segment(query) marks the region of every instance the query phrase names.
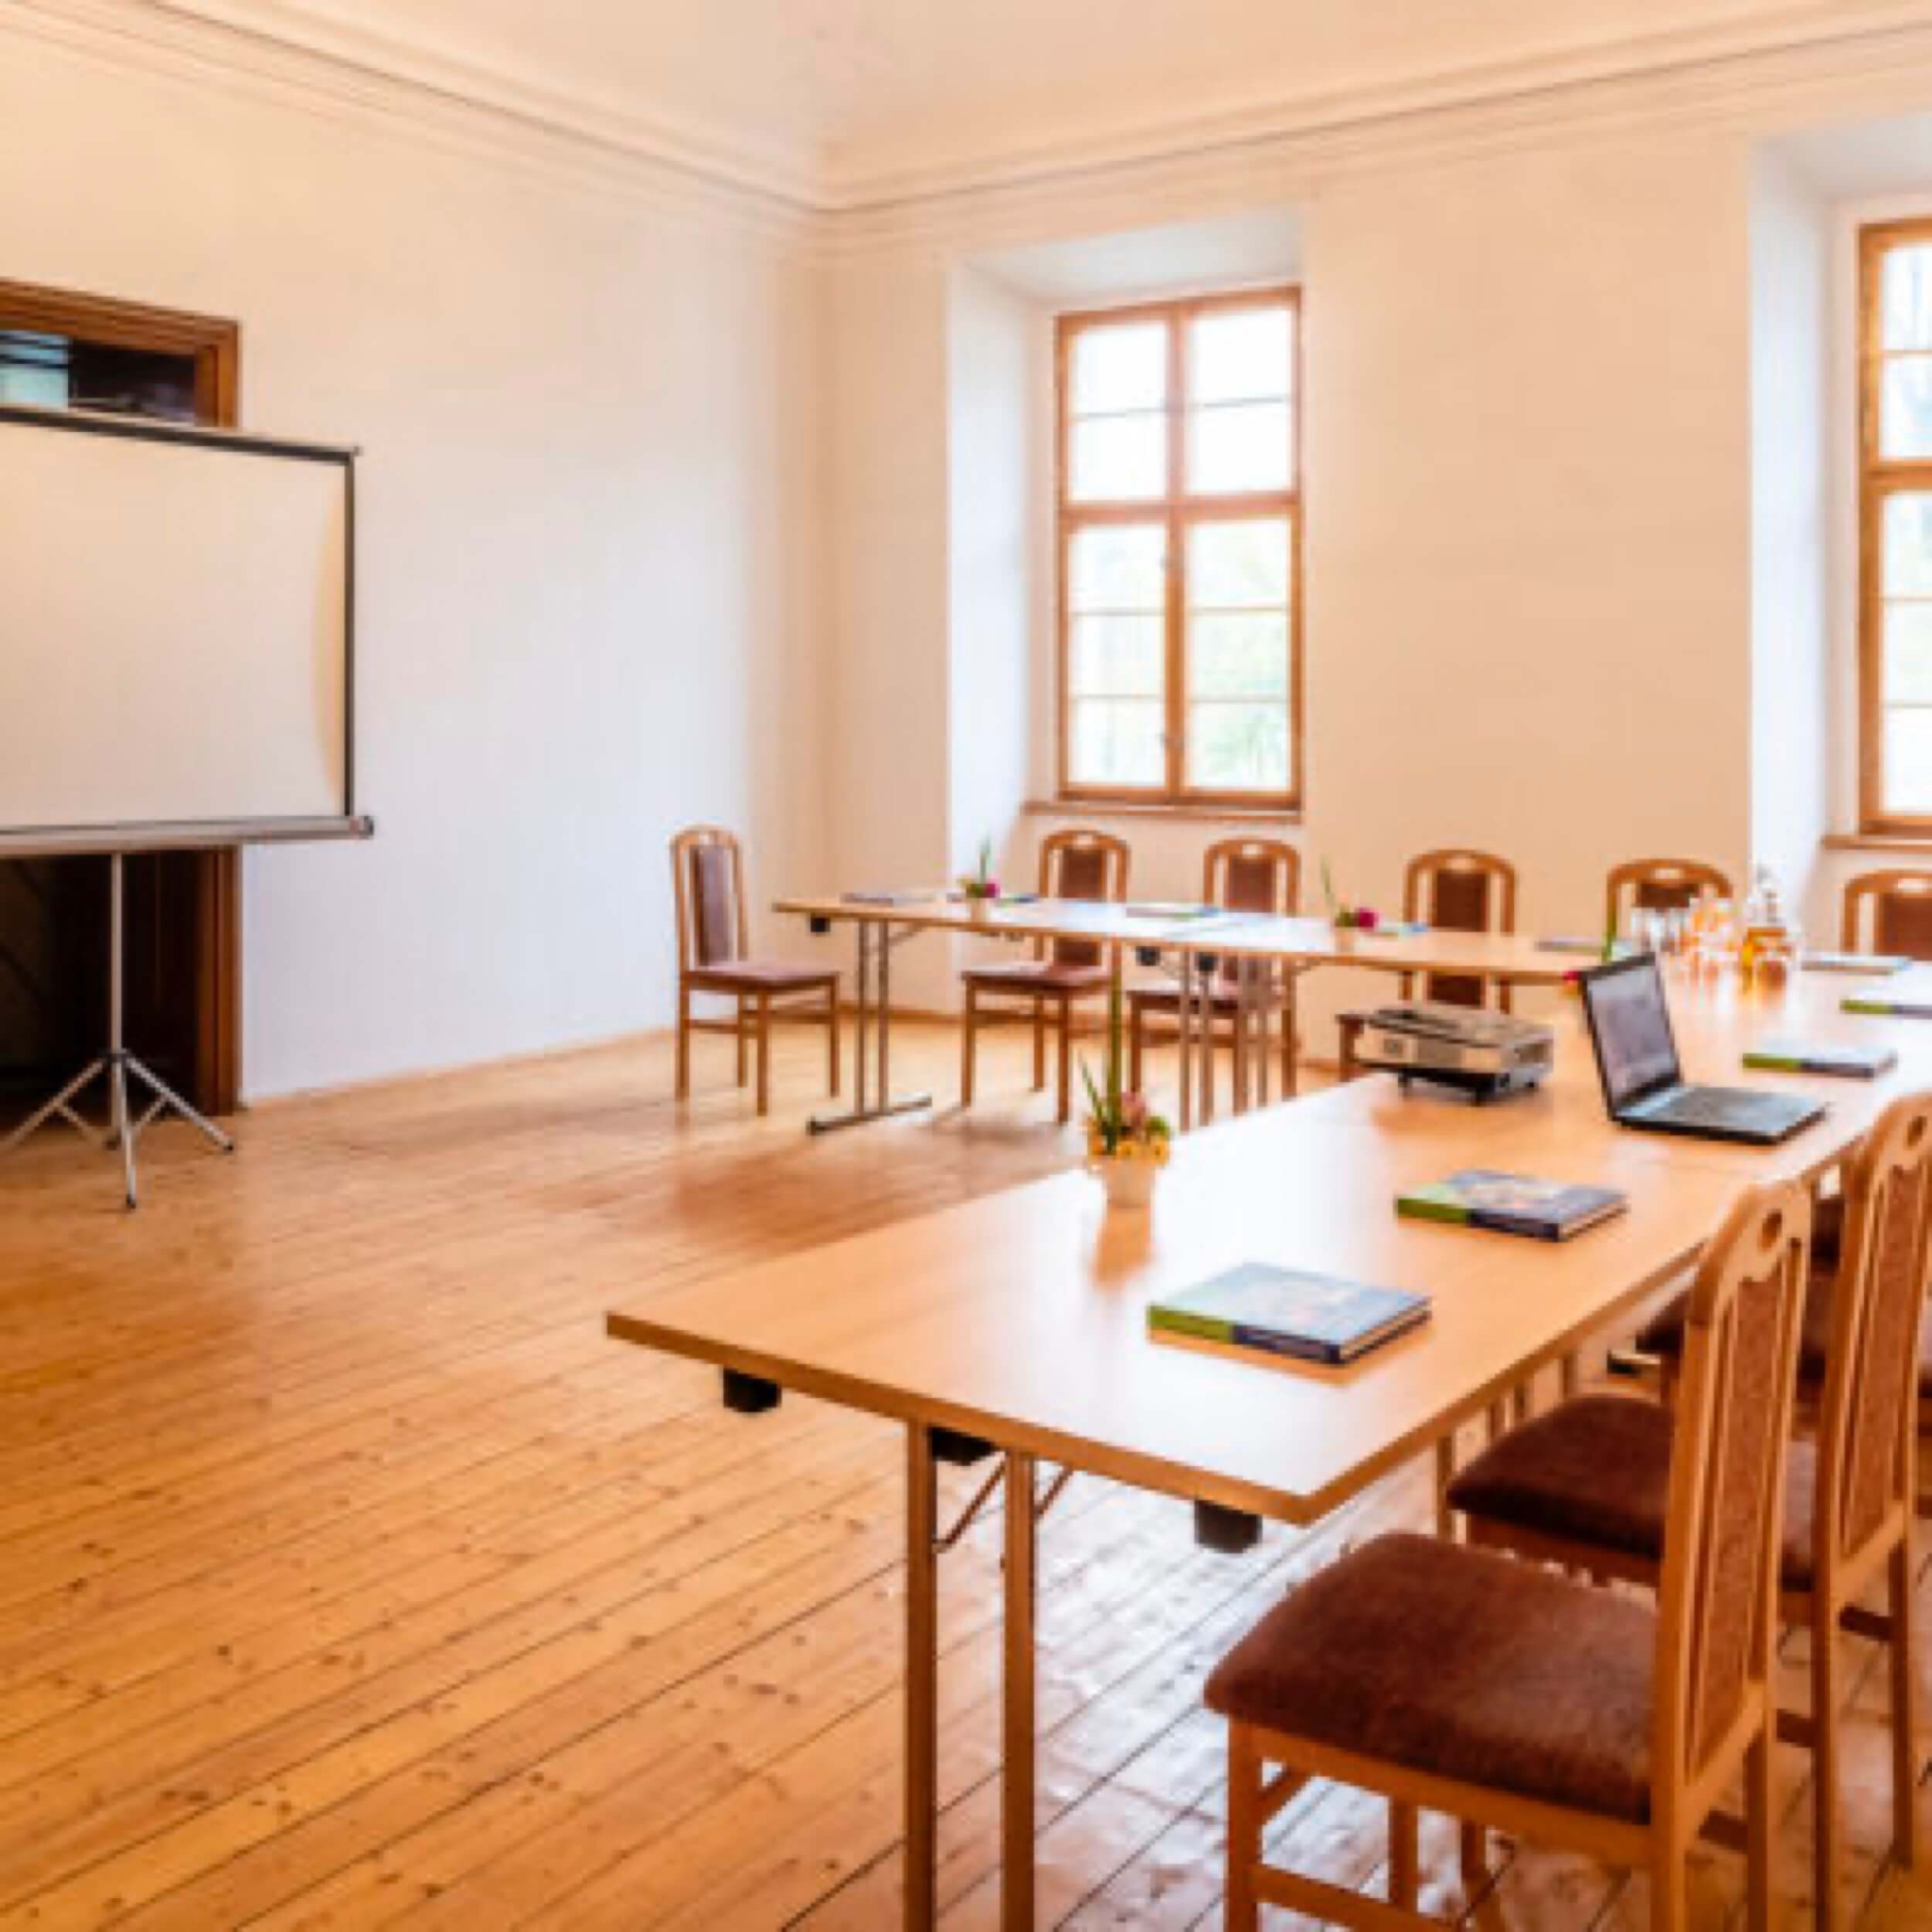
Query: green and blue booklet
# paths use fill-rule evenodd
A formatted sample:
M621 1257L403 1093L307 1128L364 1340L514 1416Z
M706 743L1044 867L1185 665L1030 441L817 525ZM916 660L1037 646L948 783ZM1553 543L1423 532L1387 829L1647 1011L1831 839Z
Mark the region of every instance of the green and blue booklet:
M1842 1010L1850 1013L1888 1017L1932 1018L1932 988L1920 980L1907 990L1897 993L1866 992L1845 995L1842 1002Z
M1566 1183L1497 1171L1471 1168L1398 1196L1396 1211L1404 1217L1437 1221L1549 1241L1566 1240L1625 1210L1628 1197L1614 1189Z
M1332 1366L1343 1366L1427 1320L1430 1310L1427 1297L1307 1271L1250 1263L1230 1269L1201 1284L1156 1301L1148 1308L1149 1330L1155 1335L1212 1342Z
M1784 1037L1764 1038L1743 1054L1743 1064L1749 1069L1870 1079L1896 1066L1897 1052L1887 1046L1814 1042Z

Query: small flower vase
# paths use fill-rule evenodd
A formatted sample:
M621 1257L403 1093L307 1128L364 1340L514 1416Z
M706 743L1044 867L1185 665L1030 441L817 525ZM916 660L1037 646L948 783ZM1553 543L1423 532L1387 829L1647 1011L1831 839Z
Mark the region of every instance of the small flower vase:
M985 921L988 918L995 901L989 895L975 893L969 895L968 901L970 917L977 921Z
M1110 1207L1124 1209L1144 1209L1150 1206L1160 1168L1157 1161L1146 1158L1102 1155L1094 1158L1090 1166L1101 1179Z

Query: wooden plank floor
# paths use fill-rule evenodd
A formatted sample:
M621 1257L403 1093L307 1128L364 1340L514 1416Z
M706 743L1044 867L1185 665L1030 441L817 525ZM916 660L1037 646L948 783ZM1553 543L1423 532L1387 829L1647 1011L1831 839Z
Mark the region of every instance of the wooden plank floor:
M0 1175L0 1926L212 1927L886 1928L896 1920L900 1454L886 1427L795 1400L755 1421L723 1413L710 1375L605 1341L601 1312L655 1281L687 1281L1059 1168L1078 1153L1026 1089L1020 1046L993 1039L982 1107L811 1142L800 1131L818 1064L808 1039L784 1048L777 1114L757 1123L717 1042L699 1046L700 1098L668 1103L668 1051L656 1041L263 1110L244 1121L238 1158L214 1158L174 1127L146 1142L148 1205L123 1215L111 1162L51 1135ZM1276 1532L1239 1562L1200 1553L1179 1506L1077 1480L1048 1522L1043 1561L1040 1854L1046 1919L1085 1931L1218 1923L1221 1736L1199 1702L1204 1671L1278 1594L1352 1539L1423 1514L1415 1477L1398 1479L1312 1538ZM942 1889L950 1927L996 1924L998 1523L988 1520L947 1563ZM1872 1932L1932 1925L1932 1886L1882 1871L1886 1759L1879 1682L1866 1678L1849 1755L1856 1863L1846 1883ZM1626 1928L1644 1923L1643 1888L1580 1862L1526 1851L1509 1858L1478 1919L1512 1928ZM1379 1881L1379 1818L1347 1793L1316 1791L1280 1821L1284 1851L1342 1883ZM903 1070L952 1092L956 1036L907 1027ZM1782 1849L1793 1895L1809 1896L1805 1812L1796 1789ZM1735 1918L1735 1872L1713 1854L1702 1908L1713 1924ZM1428 1839L1432 1896L1458 1910L1450 1844Z

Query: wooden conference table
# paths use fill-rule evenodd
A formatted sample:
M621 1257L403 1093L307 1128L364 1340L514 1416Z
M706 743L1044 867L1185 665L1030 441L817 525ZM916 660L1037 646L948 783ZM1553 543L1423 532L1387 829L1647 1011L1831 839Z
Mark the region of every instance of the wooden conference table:
M1808 1090L1831 1103L1827 1116L1781 1148L1762 1150L1621 1131L1606 1121L1581 1015L1568 1005L1559 1020L1559 1069L1541 1091L1481 1109L1377 1076L1228 1121L1180 1141L1151 1211L1109 1213L1093 1179L1074 1172L701 1285L645 1297L607 1318L611 1335L720 1367L733 1407L769 1407L787 1389L891 1419L905 1427L907 1479L904 1924L924 1932L936 1915L938 1462L1002 1458L1005 1495L1002 1922L1012 1932L1033 1924L1036 1557L1042 1461L1190 1500L1212 1546L1246 1548L1264 1519L1312 1525L1588 1340L1634 1321L1643 1305L1694 1260L1747 1179L1818 1175L1836 1164L1893 1096L1932 1083L1932 1022L1850 1017L1838 1009L1852 980L1821 974L1777 999L1673 986L1672 1002L1687 1077ZM1151 1340L1144 1313L1150 1298L1251 1260L1305 1267L1429 1294L1434 1318L1415 1333L1340 1372ZM1624 1189L1629 1213L1560 1247L1396 1218L1396 1193L1475 1164ZM1871 1083L1741 1072L1742 1048L1771 1031L1896 1043L1899 1068Z
M966 901L938 893L781 899L774 910L808 920L815 932L849 922L856 937L853 1105L812 1117L811 1131L825 1132L930 1107L930 1094L894 1095L890 1079L890 962L894 947L925 932L948 932L1020 942L1076 940L1105 947L1117 981L1130 953L1147 964L1172 961L1179 998L1179 1124L1185 1131L1200 1117L1213 1117L1208 985L1222 961L1233 966L1236 998L1230 1019L1236 1111L1268 1097L1270 1029L1276 1012L1292 1028L1294 984L1298 974L1325 964L1361 966L1401 975L1438 974L1514 984L1557 984L1582 961L1531 938L1431 927L1419 932L1338 932L1328 920L1225 910L1188 916L1115 903L1049 898L1002 901L977 913Z

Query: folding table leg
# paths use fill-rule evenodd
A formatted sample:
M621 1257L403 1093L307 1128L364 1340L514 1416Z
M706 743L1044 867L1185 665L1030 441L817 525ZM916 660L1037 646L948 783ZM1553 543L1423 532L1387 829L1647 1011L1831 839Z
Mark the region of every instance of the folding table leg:
M1036 1463L1032 1455L1010 1451L1006 1458L1005 1654L1002 1742L1002 1932L1032 1932L1035 1913L1036 1499Z
M930 1932L936 1922L937 1797L938 1536L937 1481L930 1427L922 1423L907 1424L906 1642L904 1664L904 1786L903 1923L907 1932Z

